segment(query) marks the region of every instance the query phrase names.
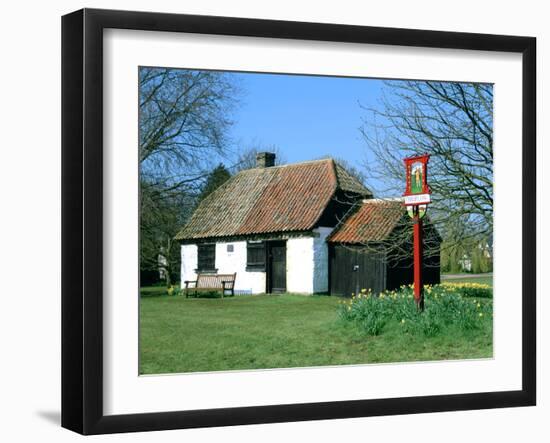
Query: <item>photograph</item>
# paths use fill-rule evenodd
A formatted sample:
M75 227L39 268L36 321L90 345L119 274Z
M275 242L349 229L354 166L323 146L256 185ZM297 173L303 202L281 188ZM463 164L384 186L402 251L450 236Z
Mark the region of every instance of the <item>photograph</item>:
M390 79L270 72L221 71L189 67L139 66L135 81L138 92L139 220L139 375L148 375L462 360L493 359L493 84L422 79Z

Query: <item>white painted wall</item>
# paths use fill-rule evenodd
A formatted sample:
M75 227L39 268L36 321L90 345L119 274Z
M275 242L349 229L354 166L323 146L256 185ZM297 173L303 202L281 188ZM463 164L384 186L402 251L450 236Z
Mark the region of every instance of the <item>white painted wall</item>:
M318 235L314 237L304 237L287 239L287 292L308 294L328 291L328 247L325 239L333 229L321 227L315 230ZM235 290L247 293L264 293L266 288L266 272L250 272L246 271L247 254L246 241L237 241L235 242L220 242L216 244L216 258L215 265L219 274L237 273L235 286ZM193 244L181 246L181 281L196 279L197 257L197 246ZM227 249L230 244L234 247L232 253Z
M265 272L246 272L246 265L247 256L246 245L246 241L240 241L238 242L220 242L216 244L215 261L215 266L220 274L224 274L237 273L235 285L235 290L247 293L265 293L266 279ZM192 244L188 244L181 247L181 276L182 288L185 280L196 280L197 258L198 245ZM233 245L233 252L228 252L228 245Z
M287 240L287 292L310 294L313 293L313 274L314 252L314 237L301 237L299 238L292 238Z
M180 287L184 288L184 283L187 279L189 281L196 280L196 275L195 270L197 267L197 246L194 244L186 244L181 246L181 263L180 267L181 273L181 283Z
M292 238L287 241L287 288L288 292L311 294L328 291L328 246L326 242L326 238L334 228L321 227L313 231L318 235L311 237Z
M266 288L266 276L265 272L246 272L247 252L246 241L238 241L236 242L221 242L216 244L216 266L218 273L222 274L237 273L235 285L235 290L247 293L264 293ZM233 252L228 252L228 245L233 245Z

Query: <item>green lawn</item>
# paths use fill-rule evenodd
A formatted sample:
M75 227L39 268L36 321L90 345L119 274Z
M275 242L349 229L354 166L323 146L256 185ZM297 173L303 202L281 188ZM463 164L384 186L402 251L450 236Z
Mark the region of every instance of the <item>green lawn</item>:
M147 287L142 287L141 286L140 291L142 298L144 297L159 296L168 295L166 286L149 286Z
M480 331L464 333L456 331L429 338L404 333L397 324L389 324L381 335L375 337L363 335L351 324L337 319L338 297L320 296L282 295L238 296L221 299L197 299L178 296L153 296L163 292L162 288L143 288L140 309L140 374L315 366L427 360L481 358L492 357L492 319L485 320Z
M448 278L444 278L444 276L442 276L441 282L466 283L475 283L486 284L492 286L493 286L493 279L492 274L491 276L475 277Z

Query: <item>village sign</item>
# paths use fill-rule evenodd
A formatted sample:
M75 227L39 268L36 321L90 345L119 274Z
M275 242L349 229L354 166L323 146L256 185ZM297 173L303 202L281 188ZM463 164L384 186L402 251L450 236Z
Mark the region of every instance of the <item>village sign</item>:
M424 301L422 277L422 263L423 259L422 234L422 219L426 212L427 206L431 201L431 191L428 185L427 180L428 162L430 157L429 153L421 155L408 157L404 159L406 171L406 189L404 195L404 204L406 205L409 216L413 219L414 250L414 298L417 305L420 310L424 310Z

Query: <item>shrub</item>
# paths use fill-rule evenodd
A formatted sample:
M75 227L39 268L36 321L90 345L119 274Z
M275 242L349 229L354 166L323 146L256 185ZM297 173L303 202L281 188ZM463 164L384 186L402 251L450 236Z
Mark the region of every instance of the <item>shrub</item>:
M170 296L177 296L182 294L182 292L180 288L175 286L171 286L167 288L167 294Z
M387 322L387 319L381 316L369 314L361 319L359 324L363 331L368 335L376 336L380 334Z
M455 291L466 297L485 298L492 298L493 292L492 287L486 284L474 283L455 283L445 282L438 286L446 290L451 291Z
M437 314L436 310L432 309L428 309L423 313L418 315L418 323L417 321L418 328L424 335L428 337L432 337L436 335L441 331L443 327L443 323L441 318Z
M360 294L352 296L352 299L348 302L342 302L339 308L339 314L342 319L354 322L359 325L362 331L369 335L379 335L382 331L387 322L391 317L391 312L389 304L385 302L384 297L373 296L370 291L363 290Z
M425 286L425 308L423 312L419 311L414 302L412 284L395 291L385 291L375 296L369 291L363 291L349 300L340 302L338 309L339 316L342 320L354 323L360 330L368 335L380 335L387 323L392 321L400 324L404 333L422 334L428 337L433 337L449 327L455 327L463 331L469 331L479 328L483 317L492 316L492 303L486 301L482 303L477 299L462 295L458 288L446 285Z

